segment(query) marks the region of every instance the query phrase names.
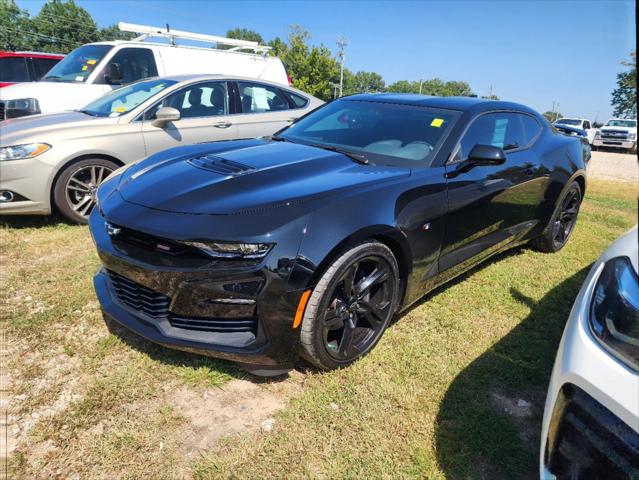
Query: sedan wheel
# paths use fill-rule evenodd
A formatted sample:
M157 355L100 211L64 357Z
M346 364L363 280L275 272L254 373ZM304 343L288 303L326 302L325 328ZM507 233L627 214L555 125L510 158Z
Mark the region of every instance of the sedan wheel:
M326 370L349 364L368 352L375 346L396 310L398 299L398 270L397 263L391 251L385 245L375 242L370 242L354 247L341 256L328 268L311 295L303 320L301 336L304 357L320 368Z

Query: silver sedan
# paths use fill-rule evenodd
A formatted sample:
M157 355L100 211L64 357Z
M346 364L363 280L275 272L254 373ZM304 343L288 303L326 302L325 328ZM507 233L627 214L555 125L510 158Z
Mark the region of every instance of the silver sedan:
M0 121L0 214L49 214L55 209L71 221L84 223L95 204L94 194L98 185L113 171L121 166L139 160L159 151L181 145L271 135L320 105L322 101L298 90L262 80L214 75L201 75L146 79L111 92L79 110Z

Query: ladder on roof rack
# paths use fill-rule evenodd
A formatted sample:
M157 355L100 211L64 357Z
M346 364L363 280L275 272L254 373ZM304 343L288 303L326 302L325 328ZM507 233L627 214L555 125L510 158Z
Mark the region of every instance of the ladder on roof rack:
M170 29L169 24L164 28L125 23L126 22L119 22L118 27L120 31L140 34L132 41L143 41L149 37L159 37L168 38L174 46L176 39L183 39L208 43L214 43L217 45L225 45L233 47L226 51L252 50L256 53L266 54L271 48L267 46L262 46L257 42L196 33L174 30Z

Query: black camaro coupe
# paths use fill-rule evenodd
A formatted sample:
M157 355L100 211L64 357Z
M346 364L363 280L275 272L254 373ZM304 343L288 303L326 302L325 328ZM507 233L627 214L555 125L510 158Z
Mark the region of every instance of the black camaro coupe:
M556 252L564 246L573 230L585 188L584 152L578 139L557 133L537 112L518 104L469 98L449 98L386 94L367 94L343 98L321 107L270 138L220 142L173 148L113 173L98 189L98 204L89 221L103 266L95 278L95 286L105 317L150 340L169 347L234 360L258 375L278 374L292 368L300 356L323 370L350 364L375 346L393 316L434 288L497 253L528 242L539 251Z

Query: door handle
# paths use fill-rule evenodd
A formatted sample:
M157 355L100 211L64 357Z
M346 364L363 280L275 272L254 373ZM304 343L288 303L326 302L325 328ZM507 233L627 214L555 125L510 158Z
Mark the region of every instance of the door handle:
M232 123L228 122L220 122L213 125L214 127L219 128L225 129L231 127L232 125Z

